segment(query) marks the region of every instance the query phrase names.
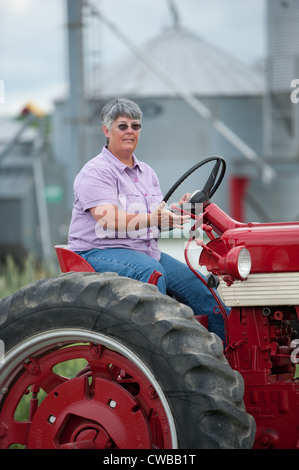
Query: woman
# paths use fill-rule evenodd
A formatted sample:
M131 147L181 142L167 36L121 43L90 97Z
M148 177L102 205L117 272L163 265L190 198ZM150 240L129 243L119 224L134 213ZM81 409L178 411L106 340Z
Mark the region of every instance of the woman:
M139 140L142 118L142 112L137 104L127 99L115 99L106 104L101 113L102 128L107 140L107 144L99 155L88 162L76 177L74 184L75 199L69 233L69 249L77 252L88 261L97 272L113 272L147 283L154 269L162 273L157 286L162 293L174 295L177 300L190 306L196 315L204 314L209 316L209 329L225 340L222 316L212 313L216 303L209 291L185 264L160 251L158 245L159 230L174 228L182 228L189 217L176 214L166 208L158 178L154 170L145 163L138 160L134 153ZM191 194L185 194L178 203L187 202Z

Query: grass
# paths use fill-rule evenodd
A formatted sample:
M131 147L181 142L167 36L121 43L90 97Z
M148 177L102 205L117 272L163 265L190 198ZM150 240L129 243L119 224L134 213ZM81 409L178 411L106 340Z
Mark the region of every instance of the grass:
M8 255L4 263L0 264L0 299L9 295L15 292L20 288L36 280L52 276L58 275L59 273L54 264L49 264L46 268L42 263L38 262L34 254L30 254L25 258L21 264L15 262L12 256Z

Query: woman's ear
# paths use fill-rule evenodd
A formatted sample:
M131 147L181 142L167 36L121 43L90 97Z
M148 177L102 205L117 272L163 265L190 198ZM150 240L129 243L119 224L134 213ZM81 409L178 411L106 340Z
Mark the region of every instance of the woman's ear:
M109 143L109 130L107 126L103 125L102 129L104 134L106 137L106 145L110 144Z
M109 136L109 130L107 126L103 125L102 129L104 134L108 139Z

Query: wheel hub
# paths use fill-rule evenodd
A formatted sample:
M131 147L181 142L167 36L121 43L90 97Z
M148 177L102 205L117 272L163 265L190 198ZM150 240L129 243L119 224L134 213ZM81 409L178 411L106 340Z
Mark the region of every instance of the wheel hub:
M121 386L106 379L95 377L92 384L88 384L88 377L82 376L68 381L57 387L48 394L35 413L30 429L28 444L28 448L136 448L150 448L151 444L149 436L147 421L136 400Z
M95 423L87 422L80 427L76 428L69 441L69 442L60 445L60 449L85 449L98 448L102 449L113 448L114 444L110 437L107 433L101 426Z

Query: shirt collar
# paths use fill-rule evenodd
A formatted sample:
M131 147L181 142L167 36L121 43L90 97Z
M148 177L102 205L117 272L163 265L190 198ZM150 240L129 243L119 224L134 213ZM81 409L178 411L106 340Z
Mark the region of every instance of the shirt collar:
M115 166L121 171L125 171L129 167L116 158L108 149L107 146L104 146L102 151L102 155L109 159L113 164ZM141 171L143 172L142 164L137 158L134 153L133 156L133 160L134 164L132 168L132 169L137 168Z

